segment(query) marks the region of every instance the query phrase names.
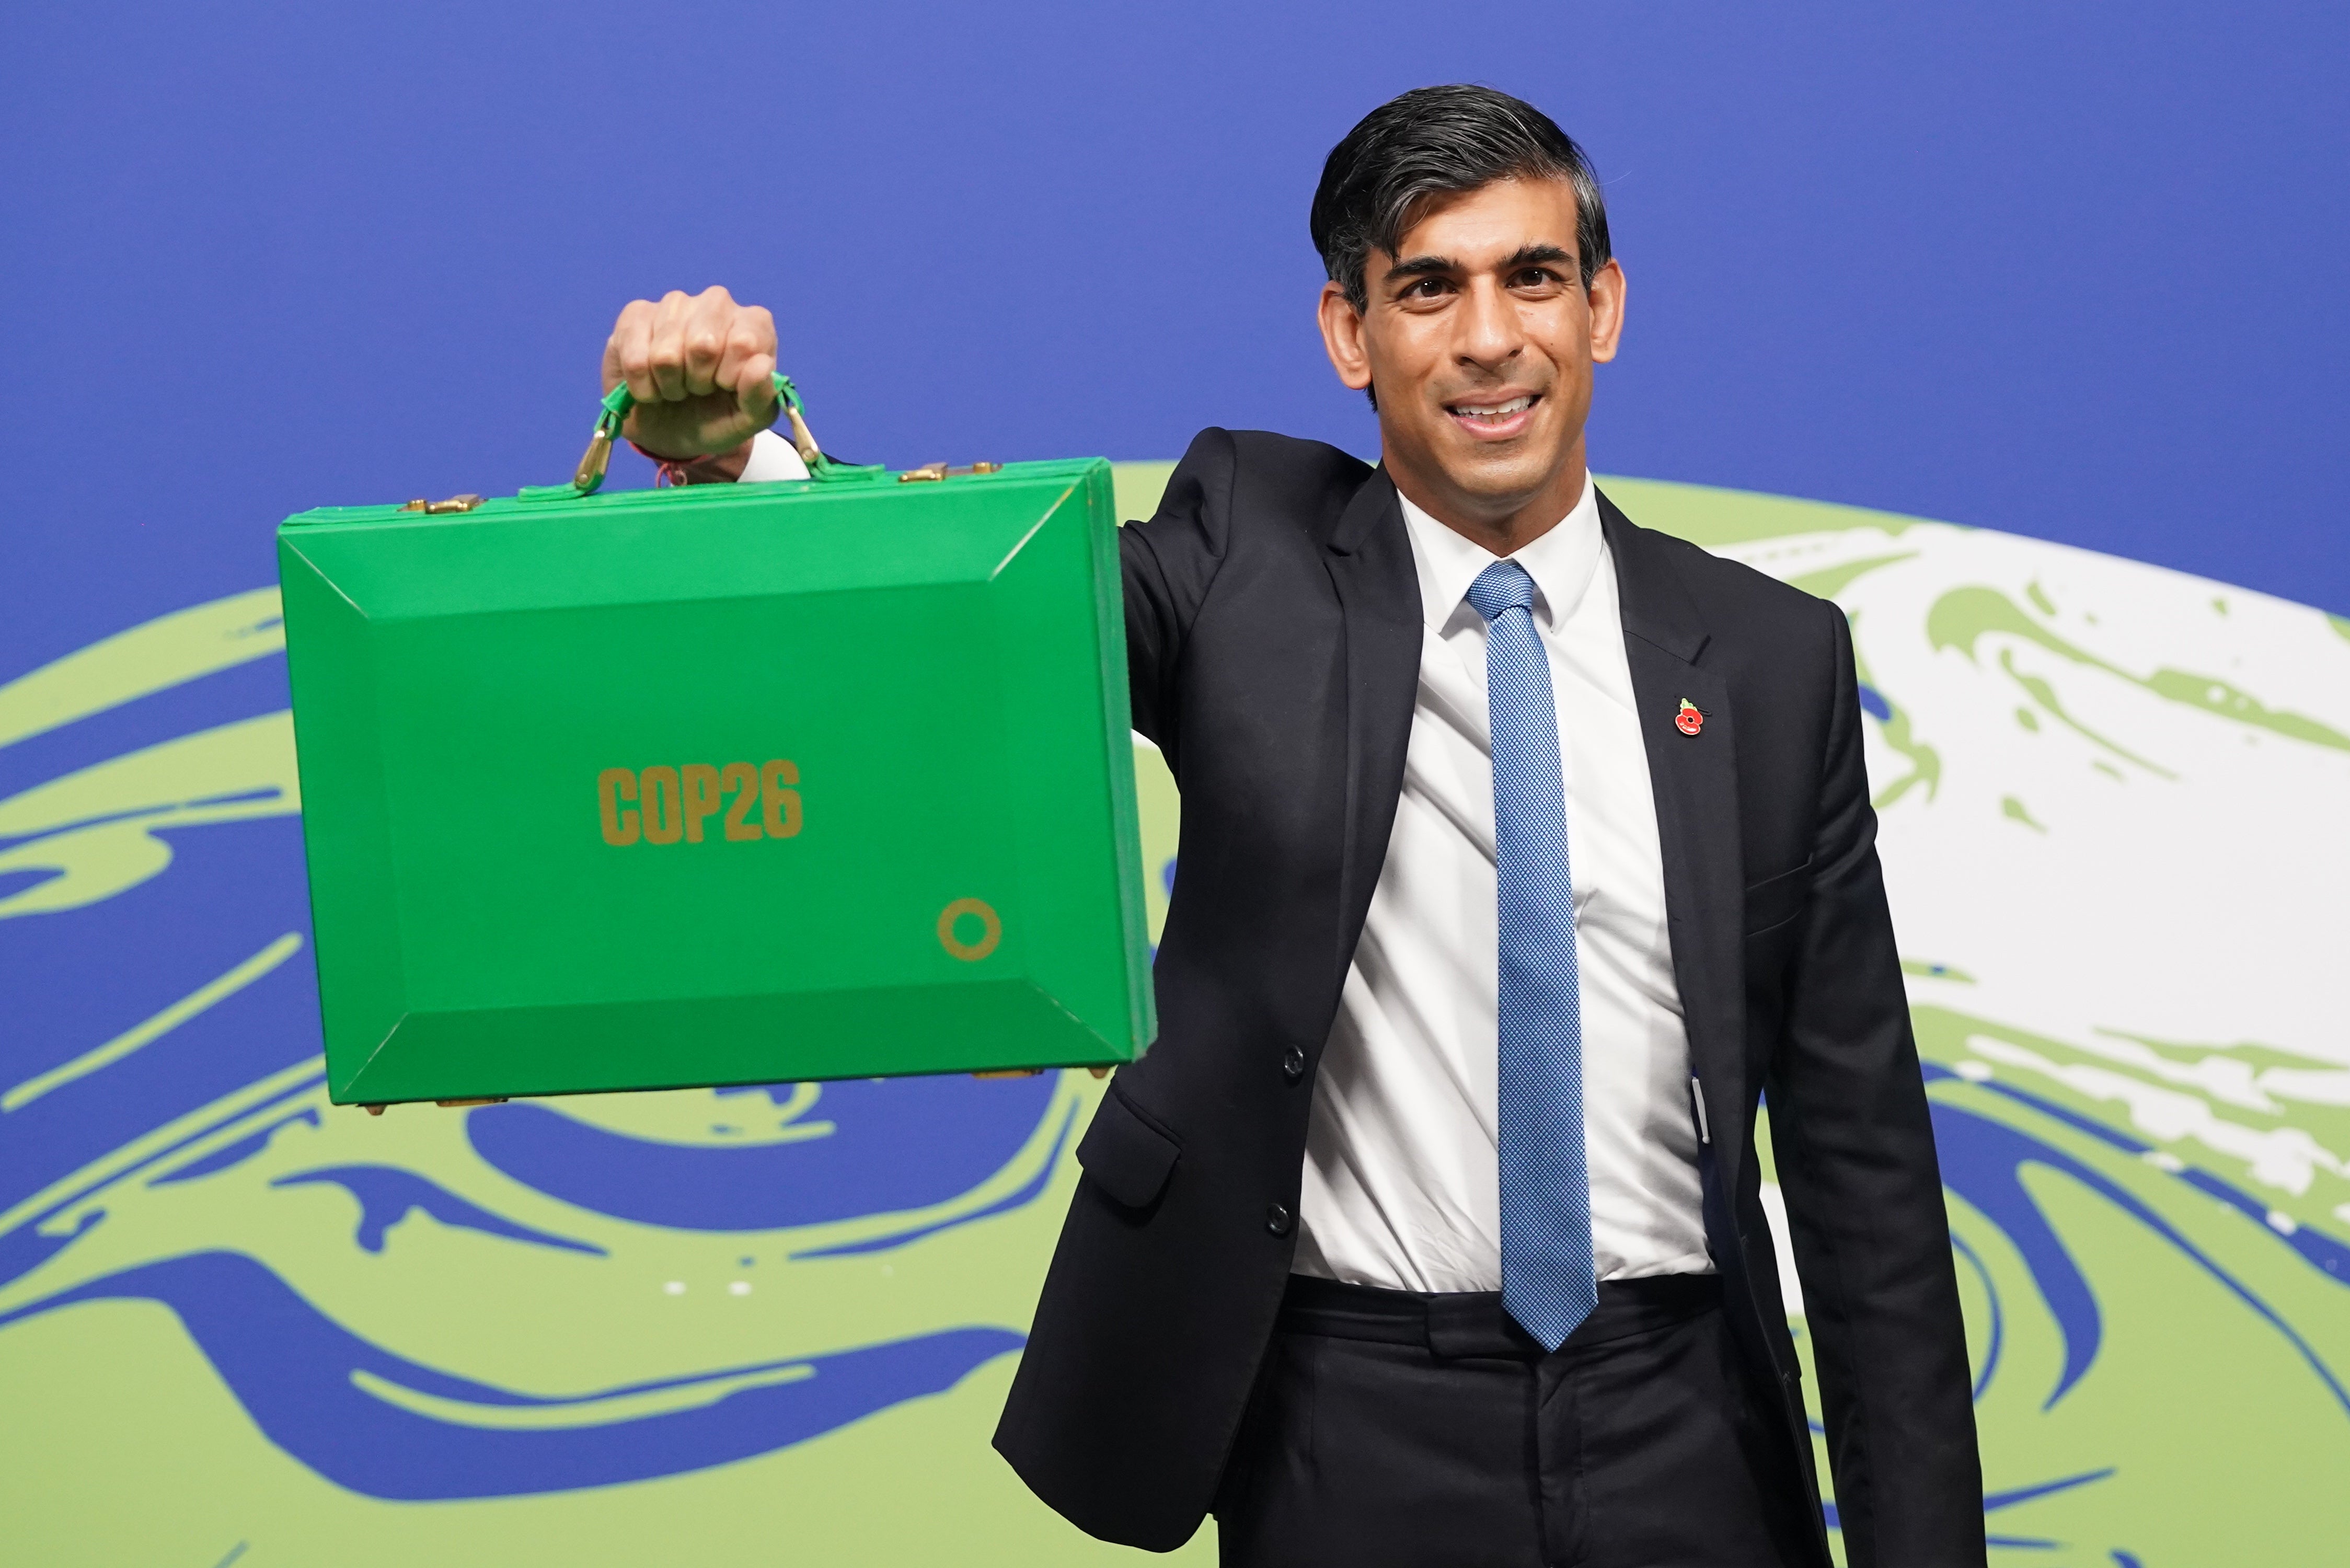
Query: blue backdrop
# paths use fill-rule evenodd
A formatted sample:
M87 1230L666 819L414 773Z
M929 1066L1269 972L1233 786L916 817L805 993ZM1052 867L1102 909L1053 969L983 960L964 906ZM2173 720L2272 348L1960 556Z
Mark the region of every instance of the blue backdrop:
M2338 296L2350 199L2350 14L2336 6L1417 5L20 5L0 60L0 321L16 462L0 608L0 669L23 670L152 614L269 580L268 527L291 509L557 479L584 439L602 332L625 298L719 281L773 306L827 441L861 459L1175 456L1202 423L1268 426L1370 450L1371 419L1323 364L1308 309L1319 275L1303 217L1322 156L1357 116L1395 90L1435 79L1487 79L1549 108L1597 159L1632 288L1626 353L1600 383L1594 453L1602 468L1861 504L2063 539L2350 611L2350 550L2338 520L2350 322Z

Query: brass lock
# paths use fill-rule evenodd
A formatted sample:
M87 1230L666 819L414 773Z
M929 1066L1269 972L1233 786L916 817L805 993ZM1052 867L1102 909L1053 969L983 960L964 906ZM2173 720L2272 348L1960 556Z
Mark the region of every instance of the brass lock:
M468 513L484 504L484 496L473 493L463 493L437 501L431 501L421 498L411 499L397 509L402 512L415 512L432 515L441 515Z
M899 483L936 482L952 476L986 474L1000 472L1002 463L982 462L964 466L951 466L943 462L936 462L903 472L899 476Z

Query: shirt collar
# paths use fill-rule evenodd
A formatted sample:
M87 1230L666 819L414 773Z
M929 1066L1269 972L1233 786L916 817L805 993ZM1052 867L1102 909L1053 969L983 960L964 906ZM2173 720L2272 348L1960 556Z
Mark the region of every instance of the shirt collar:
M1531 576L1536 588L1535 614L1548 629L1555 629L1576 607L1590 585L1604 553L1604 537L1598 514L1596 488L1587 473L1579 500L1563 520L1512 556ZM1432 517L1399 491L1399 498L1411 543L1428 628L1440 635L1465 604L1466 593L1478 576L1499 557Z

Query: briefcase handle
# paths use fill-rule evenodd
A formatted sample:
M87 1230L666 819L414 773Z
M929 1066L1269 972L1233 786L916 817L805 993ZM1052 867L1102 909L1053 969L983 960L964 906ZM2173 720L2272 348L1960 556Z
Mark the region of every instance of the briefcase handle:
M589 443L567 485L524 487L521 499L538 500L585 496L596 493L605 479L612 449L626 418L637 400L624 381L606 394ZM778 406L791 426L793 445L807 468L810 480L827 483L872 481L885 476L885 466L845 463L824 453L806 421L803 400L791 379L777 371L773 378Z

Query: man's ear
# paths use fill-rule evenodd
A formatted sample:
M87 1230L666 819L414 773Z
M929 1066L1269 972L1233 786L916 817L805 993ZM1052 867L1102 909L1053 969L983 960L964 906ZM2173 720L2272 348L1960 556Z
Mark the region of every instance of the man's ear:
M1595 363L1608 363L1616 357L1623 327L1627 281L1619 263L1612 257L1593 277L1587 290L1591 336L1591 358Z
M1364 337L1364 316L1356 310L1336 282L1325 284L1318 303L1318 319L1327 355L1341 383L1352 389L1368 389L1373 379Z

